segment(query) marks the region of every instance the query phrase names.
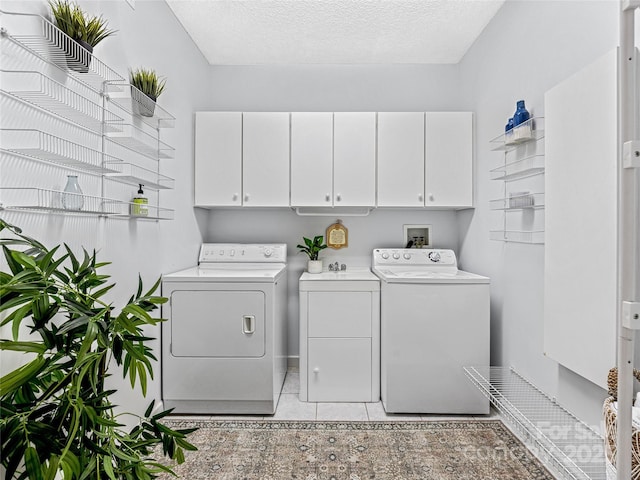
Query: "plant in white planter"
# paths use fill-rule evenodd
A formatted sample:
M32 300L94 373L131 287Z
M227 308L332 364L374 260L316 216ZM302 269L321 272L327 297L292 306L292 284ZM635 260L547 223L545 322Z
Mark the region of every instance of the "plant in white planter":
M319 259L319 252L327 247L323 240L323 236L319 235L314 237L312 240L303 236L304 245L299 244L297 247L301 252L307 254L309 258L307 271L310 273L322 273L322 260Z

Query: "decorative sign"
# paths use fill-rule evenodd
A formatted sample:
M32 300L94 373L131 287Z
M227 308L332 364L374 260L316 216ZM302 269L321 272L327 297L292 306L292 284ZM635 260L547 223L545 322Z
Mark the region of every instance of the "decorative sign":
M329 226L326 231L326 240L327 246L334 249L338 249L348 247L348 231L346 227L342 225L342 221L338 219L335 223Z

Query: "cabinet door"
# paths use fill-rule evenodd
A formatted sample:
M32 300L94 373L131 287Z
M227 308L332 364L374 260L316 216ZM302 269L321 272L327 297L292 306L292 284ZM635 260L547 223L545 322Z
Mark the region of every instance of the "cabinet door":
M243 206L289 206L289 113L282 112L243 113Z
M378 206L385 207L424 206L424 112L379 112L378 120Z
M425 126L425 206L471 207L473 203L473 145L472 112L426 112Z
M375 152L376 130L376 112L371 112L334 113L334 157L333 161L334 199L334 206L375 206Z
M372 329L372 292L339 291L341 292L308 292L308 337L370 337Z
M196 112L195 148L194 184L195 206L222 206L241 205L242 185L242 114L238 112Z
M328 112L314 113L316 112L306 113L296 112L291 114L291 206L331 206L333 193L332 185L333 141L333 113Z
M371 381L371 338L308 338L308 401L313 402L323 401L338 402L372 402Z

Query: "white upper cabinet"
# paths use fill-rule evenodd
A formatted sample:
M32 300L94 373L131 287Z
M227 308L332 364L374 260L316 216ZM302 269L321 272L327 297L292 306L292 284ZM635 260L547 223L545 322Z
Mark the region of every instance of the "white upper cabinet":
M332 170L333 158L333 112L293 112L291 116L291 206L315 207L320 206L331 206L333 195L333 174Z
M285 207L289 205L289 113L277 112L243 113L239 112L196 112L195 162L195 206L280 206Z
M242 112L196 112L194 185L196 206L226 206L241 205L242 197Z
M425 126L425 205L436 207L471 207L473 203L473 120L472 112L426 112Z
M424 144L424 122L425 114L421 112L378 112L378 207L405 207L424 206Z
M339 113L335 112L334 119L333 202L333 206L375 206L375 172L376 112L361 112Z
M283 112L243 113L243 188L242 205L247 206L258 206L289 207L289 112Z
M196 112L195 177L195 205L208 207L225 206L268 207L409 207L468 208L473 206L473 121L471 112L249 112Z

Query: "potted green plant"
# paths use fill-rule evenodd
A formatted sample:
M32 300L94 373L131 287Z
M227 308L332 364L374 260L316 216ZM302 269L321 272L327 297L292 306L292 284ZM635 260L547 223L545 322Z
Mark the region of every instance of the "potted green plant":
M159 77L155 70L144 68L129 71L130 84L136 88L132 88L132 99L133 113L138 113L143 116L152 117L155 111L155 103L160 95L165 89L166 79Z
M303 236L304 245L299 244L297 247L301 253L305 253L309 258L307 269L309 273L322 273L322 260L319 259L319 252L327 247L323 240L323 236L319 235L314 237L312 240Z
M93 48L107 37L116 32L107 28L107 21L101 16L93 16L83 11L78 5L67 0L50 0L49 3L56 26L69 37L71 41L64 39L62 47L66 54L68 67L73 70L82 73L88 72L92 57Z
M153 400L131 431L125 431L110 399L115 390L105 388L105 380L115 369L146 395L148 378L153 378L152 362L157 360L148 344L151 339L142 330L163 320L150 315L166 298L153 295L160 281L144 294L140 278L137 290L119 312L103 298L115 284L108 284L109 276L98 272L106 263L98 262L95 252L78 257L67 246L48 249L41 243L22 234L21 230L0 220L0 241L8 271L0 271L0 325L11 327L12 339L0 339L0 350L18 352L28 357L22 366L0 377L0 458L8 479L106 479L115 480L152 479L172 469L153 458L155 447L161 445L164 454L180 463L184 461L184 450L196 449L185 438L194 429L172 430L160 422L171 410L154 414ZM25 340L18 337L21 330L31 333Z

